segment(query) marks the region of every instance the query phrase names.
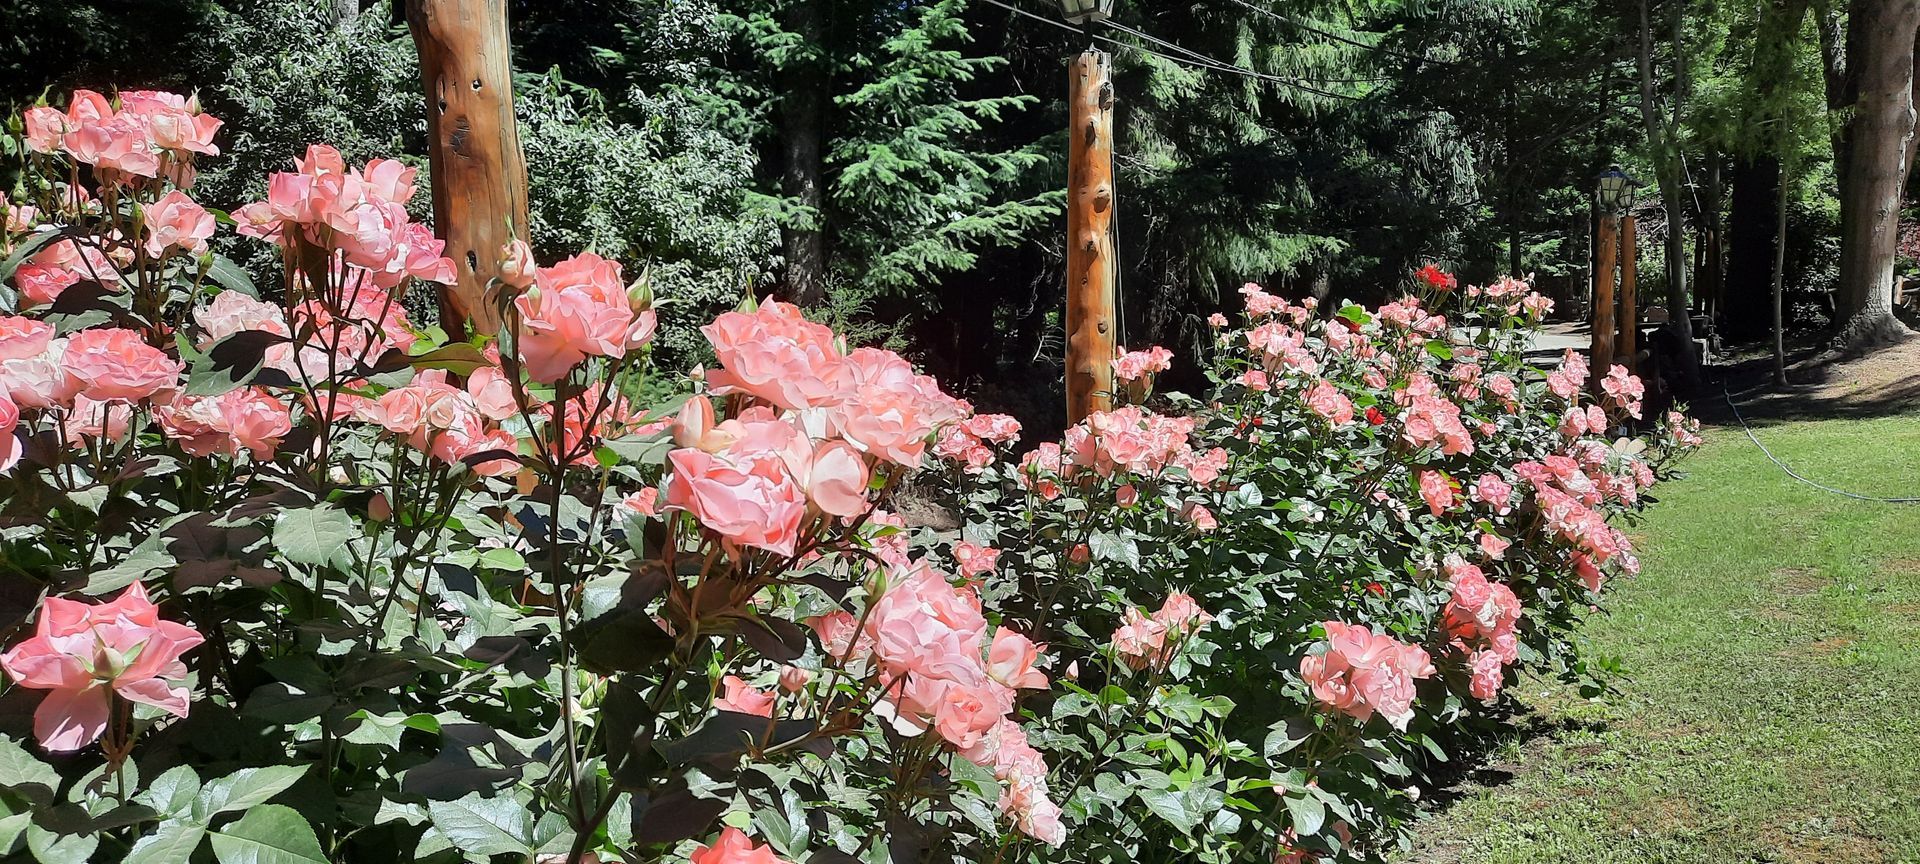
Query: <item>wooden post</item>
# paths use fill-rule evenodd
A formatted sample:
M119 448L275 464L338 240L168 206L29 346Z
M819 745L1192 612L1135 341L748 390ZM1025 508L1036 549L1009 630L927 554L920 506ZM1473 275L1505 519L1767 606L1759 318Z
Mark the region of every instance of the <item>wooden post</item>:
M1631 372L1637 372L1637 288L1636 284L1637 266L1637 218L1629 214L1620 218L1620 239L1619 336L1616 348L1618 360Z
M1077 58L1070 69L1067 238L1066 261L1066 330L1068 335L1066 363L1067 421L1074 424L1094 412L1111 409L1114 383L1112 372L1116 338L1114 245L1111 230L1115 203L1113 181L1113 86L1110 79L1110 57L1105 52L1089 49Z
M1614 311L1614 285L1616 254L1618 246L1618 216L1603 211L1600 215L1595 267L1592 319L1591 373L1595 381L1604 375L1613 362L1616 327Z
M458 282L441 294L441 325L457 340L469 325L478 333L496 333L500 318L486 288L498 272L501 248L511 237L528 238L527 175L513 108L510 52L507 31L506 0L407 0L407 20L418 50L427 110L432 197L436 234L446 242L445 255L454 262Z

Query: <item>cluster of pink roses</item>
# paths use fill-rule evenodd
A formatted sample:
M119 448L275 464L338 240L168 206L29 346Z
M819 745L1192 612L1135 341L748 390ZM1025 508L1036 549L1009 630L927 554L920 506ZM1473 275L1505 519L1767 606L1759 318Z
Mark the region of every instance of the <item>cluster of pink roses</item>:
M977 473L993 463L997 457L996 448L1010 448L1019 440L1021 425L1017 419L1005 414L977 414L957 423L952 423L942 428L933 449L936 456L962 464L968 473Z
M92 167L102 182L132 183L135 178L165 177L179 187L190 187L193 181L192 157L220 153L212 138L222 121L200 112L197 103L177 94L152 91L128 91L118 94L118 108L102 94L88 90L75 90L65 112L49 106L30 107L23 114L26 147L33 152L45 154L61 153Z
M1043 647L1003 625L990 632L978 594L970 584L957 586L921 561L892 569L861 620L843 610L808 620L828 653L848 669L875 678L883 694L873 710L905 735L935 734L961 756L993 770L1005 785L1001 805L1023 832L1056 846L1065 840L1057 806L1047 797L1046 765L1013 718L1017 689L1046 689L1049 680L1039 667Z
M1384 633L1376 634L1366 626L1327 621L1321 624L1328 636L1322 652L1301 658L1300 672L1317 702L1364 722L1377 712L1396 728L1404 730L1412 715L1416 681L1436 674L1430 658L1423 648L1401 642Z
M1187 636L1212 622L1215 617L1202 609L1189 594L1176 592L1169 595L1158 610L1150 615L1143 613L1139 607L1129 606L1125 611L1122 623L1113 633L1111 639L1117 656L1131 669L1165 668Z
M405 206L415 192L415 169L393 160L373 159L362 168L348 169L340 153L330 146L313 144L290 172L276 172L269 179L267 200L242 206L233 212L239 234L279 243L288 249L290 261L304 261L300 247L316 248L365 273L378 288L391 289L408 278L447 284L455 280L452 262L441 255L444 245L425 224L411 221Z
M1144 380L1148 376L1169 370L1173 356L1172 351L1160 346L1154 346L1140 351L1120 351L1113 364L1114 375L1122 381L1135 381Z
M1507 586L1488 580L1481 568L1466 562L1457 555L1449 555L1443 564L1452 593L1443 613L1443 625L1456 649L1468 654L1471 676L1469 692L1476 698L1490 702L1496 698L1502 681L1501 668L1518 660L1518 644L1514 629L1523 612L1519 599Z

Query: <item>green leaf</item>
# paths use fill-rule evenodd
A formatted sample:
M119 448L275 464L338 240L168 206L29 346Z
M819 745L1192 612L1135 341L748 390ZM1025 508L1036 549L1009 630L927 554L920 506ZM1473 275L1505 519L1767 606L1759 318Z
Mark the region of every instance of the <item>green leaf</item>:
M461 342L450 344L410 358L409 364L416 370L433 369L443 369L458 375L468 375L477 369L494 365L479 349L468 343Z
M1325 805L1317 798L1309 796L1297 796L1289 795L1283 798L1293 822L1295 830L1300 836L1317 834L1325 822Z
M245 269L227 257L214 253L205 276L226 290L233 291L255 298L259 298L259 293Z
M535 852L533 820L529 808L525 804L507 796L484 798L478 793L471 793L455 801L429 801L428 806L434 826L457 848L473 856L484 857L499 854L515 854L531 857Z
M1442 360L1451 360L1454 355L1450 346L1444 342L1437 340L1431 340L1425 343L1425 349L1427 353L1436 358Z
M29 823L25 830L28 849L34 858L42 864L72 864L89 860L99 844L99 834L60 835L42 828L38 825Z
M60 779L55 769L38 760L10 737L0 736L0 785L19 793L38 804L43 804L51 800L55 791L60 787Z
M1104 532L1095 532L1088 538L1089 550L1095 559L1120 563L1137 570L1141 565L1141 558L1137 543L1132 538Z
M159 776L144 790L136 796L135 800L169 816L179 816L188 813L202 787L200 779L191 766L181 765L173 768Z
M1204 815L1191 809L1191 799L1180 791L1169 789L1141 790L1137 795L1151 812L1175 826L1183 833L1190 833L1200 822Z
M276 518L273 530L273 545L288 561L311 566L326 565L333 561L350 541L360 536L361 531L346 512L328 504L317 507L285 511Z
M22 834L28 827L32 818L32 812L23 812L0 818L0 856L11 855Z
M193 805L194 818L204 821L219 813L247 809L263 804L298 781L307 769L300 766L271 766L243 769L207 783L196 796Z
M261 805L250 810L240 819L212 835L210 839L216 858L223 864L329 864L312 827L297 811L282 805Z
M171 819L161 823L155 831L140 838L129 851L122 864L186 864L207 834L207 826L198 822L182 819Z

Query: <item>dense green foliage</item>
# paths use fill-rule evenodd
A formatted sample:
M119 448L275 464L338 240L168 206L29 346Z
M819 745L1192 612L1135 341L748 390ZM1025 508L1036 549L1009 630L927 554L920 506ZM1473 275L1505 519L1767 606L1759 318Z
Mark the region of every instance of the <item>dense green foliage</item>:
M1685 212L1668 213L1651 186L1641 197L1641 296L1657 303L1671 280L1660 247L1671 225L1693 266L1691 299L1742 338L1764 332L1781 171L1789 191L1787 278L1803 301L1834 285L1838 222L1833 154L1845 113L1833 88L1846 28L1844 4L1799 0L1747 5L1671 0L1645 3L1654 113L1673 119L1672 151L1649 147L1641 114L1641 4L1507 0L1474 3L1206 0L1177 10L1126 2L1096 35L1116 59L1124 341L1197 351L1207 338L1201 320L1243 281L1257 278L1297 296L1386 300L1422 262L1443 261L1469 279L1530 272L1566 312L1580 312L1589 278L1591 177L1615 162L1650 182L1676 152ZM1062 340L1059 323L1065 60L1087 44L1044 3L1014 3L1030 16L977 0L699 0L572 0L509 4L539 251L592 248L654 270L668 299L665 346L678 361L696 344L684 325L745 292L779 291L902 337L926 363L977 396L1052 426ZM401 15L386 0L172 0L123 14L99 4L23 3L0 13L9 43L0 100L22 103L50 85L198 87L208 108L232 119L227 161L203 185L217 205L240 203L245 179L284 165L299 141L328 140L352 157L387 151L424 163L413 53Z

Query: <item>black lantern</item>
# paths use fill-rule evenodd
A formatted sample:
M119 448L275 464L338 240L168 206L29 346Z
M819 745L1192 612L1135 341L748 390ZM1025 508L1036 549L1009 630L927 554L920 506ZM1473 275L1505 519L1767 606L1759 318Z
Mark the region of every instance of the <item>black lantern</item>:
M1626 212L1633 204L1636 189L1642 184L1617 166L1613 166L1598 176L1597 181L1596 200L1600 208L1605 212L1618 214Z
M1105 21L1110 17L1113 6L1113 0L1059 0L1062 17L1070 23L1082 25Z

